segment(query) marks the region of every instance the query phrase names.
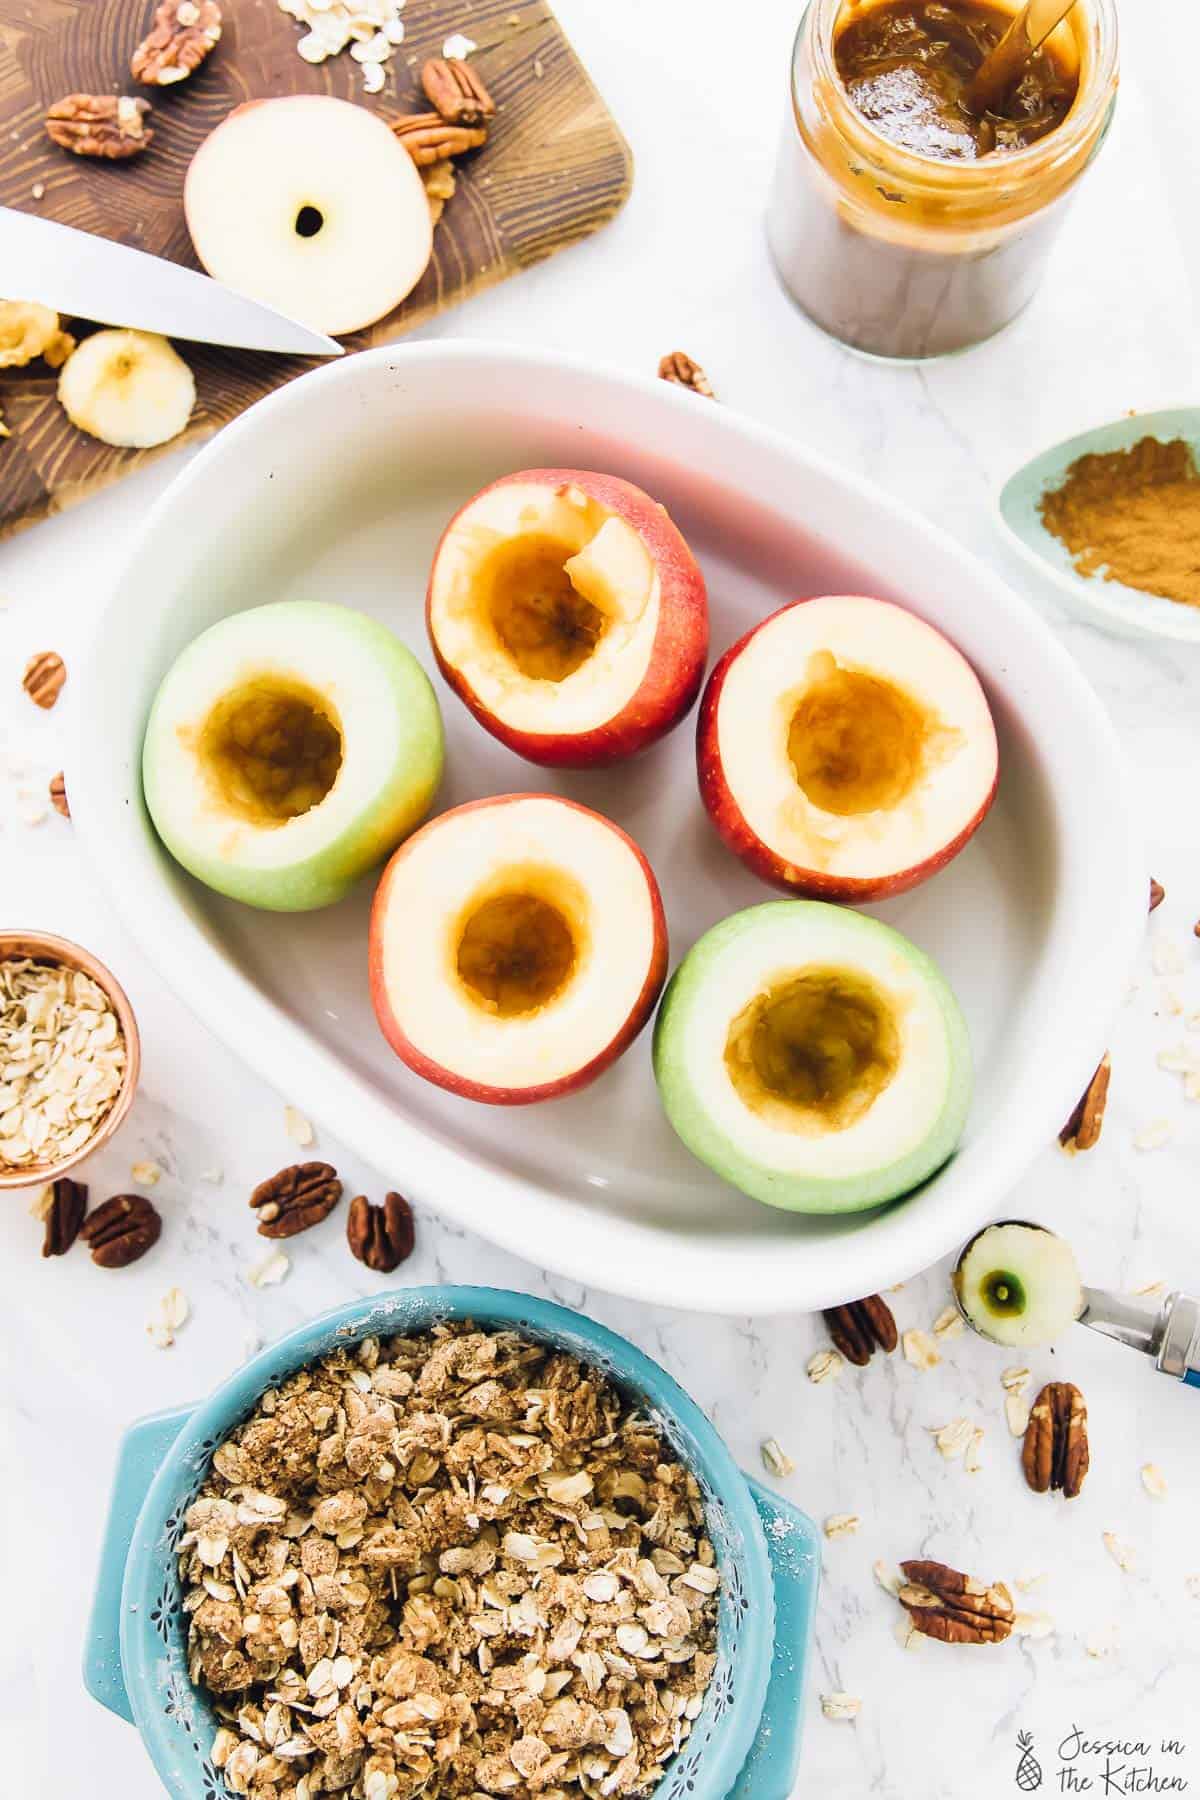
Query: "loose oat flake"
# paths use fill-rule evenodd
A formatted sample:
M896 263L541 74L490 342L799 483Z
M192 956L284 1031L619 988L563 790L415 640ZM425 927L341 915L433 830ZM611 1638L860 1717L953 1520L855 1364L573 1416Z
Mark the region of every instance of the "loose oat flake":
M860 1525L859 1515L848 1513L830 1515L825 1521L823 1528L826 1538L834 1540L856 1534Z
M835 1692L822 1695L820 1701L822 1712L826 1718L835 1721L846 1721L855 1719L861 1711L862 1703L861 1698L842 1692Z
M220 1725L210 1753L233 1792L293 1799L336 1793L352 1800L449 1800L449 1796L579 1797L646 1794L689 1735L716 1665L717 1571L699 1484L669 1451L652 1422L602 1377L562 1351L463 1324L338 1350L266 1393L255 1411L215 1452L209 1476L185 1516L179 1546L191 1679L210 1694Z
M876 1581L883 1590L895 1598L904 1584L904 1579L899 1570L889 1565L882 1560L877 1560L873 1565L873 1571Z
M972 1440L975 1428L968 1418L960 1416L944 1426L936 1428L930 1428L937 1448L944 1459L953 1460L963 1456Z
M309 1120L295 1108L290 1105L285 1105L284 1110L285 1129L290 1139L302 1148L310 1147L315 1141L315 1133Z
M785 1452L773 1436L764 1441L760 1447L761 1459L767 1471L778 1478L785 1478L795 1472L795 1463Z
M1018 1612L1014 1615L1012 1630L1016 1636L1034 1639L1040 1639L1053 1635L1055 1628L1053 1618L1046 1612Z
M957 1307L951 1304L939 1314L932 1327L934 1337L941 1339L952 1338L962 1334L965 1328L963 1318Z
M1153 1463L1148 1463L1141 1468L1140 1475L1143 1486L1148 1494L1155 1499L1165 1499L1168 1491L1168 1486L1163 1470Z
M843 1360L839 1353L833 1350L818 1351L809 1361L806 1370L808 1377L815 1385L840 1376L843 1366Z
M126 1064L126 1049L116 1014L103 990L81 971L24 957L0 960L0 1166L19 1167L54 1162L79 1150L91 1138L118 1097Z
M162 1173L161 1167L155 1162L151 1160L144 1160L133 1164L130 1171L131 1179L137 1184L143 1186L156 1186L161 1177Z
M941 1357L928 1333L919 1329L910 1329L903 1333L901 1343L905 1360L918 1369L927 1372L940 1363Z
M1016 1438L1023 1438L1028 1428L1031 1414L1030 1401L1023 1392L1011 1391L1005 1396L1005 1415L1010 1434Z
M1144 1153L1163 1147L1173 1136L1173 1128L1169 1119L1159 1118L1148 1123L1136 1132L1133 1139L1134 1148Z
M1153 944L1151 959L1154 973L1159 976L1175 975L1183 972L1185 964L1182 951L1176 942L1172 939L1159 935Z
M1110 1555L1123 1572L1132 1572L1136 1566L1136 1551L1134 1547L1121 1539L1113 1532L1107 1530L1103 1535L1103 1542Z
M256 1288L260 1288L277 1285L285 1279L290 1270L290 1260L283 1250L275 1250L247 1271L246 1278L249 1284Z
M190 1316L190 1305L186 1296L180 1288L172 1287L160 1302L155 1315L147 1324L147 1332L156 1348L166 1349L173 1346L176 1334Z

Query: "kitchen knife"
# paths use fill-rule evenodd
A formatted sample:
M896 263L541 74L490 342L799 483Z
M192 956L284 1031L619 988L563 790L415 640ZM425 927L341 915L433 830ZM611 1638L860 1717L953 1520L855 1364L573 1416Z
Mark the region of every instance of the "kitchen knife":
M169 337L283 354L333 356L345 353L340 343L199 273L167 260L31 214L0 206L0 296L40 303L66 316L160 333Z

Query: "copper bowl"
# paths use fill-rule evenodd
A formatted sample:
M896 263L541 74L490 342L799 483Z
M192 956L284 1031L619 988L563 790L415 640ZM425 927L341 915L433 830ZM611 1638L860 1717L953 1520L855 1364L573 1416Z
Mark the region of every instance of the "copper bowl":
M110 1138L127 1115L136 1089L140 1070L140 1038L133 1010L122 987L104 964L87 950L68 940L46 933L15 930L0 933L0 961L26 958L76 969L94 981L104 992L115 1013L125 1043L126 1059L120 1088L108 1112L97 1122L95 1130L81 1147L55 1160L13 1166L0 1163L0 1190L25 1189L45 1184L69 1172Z

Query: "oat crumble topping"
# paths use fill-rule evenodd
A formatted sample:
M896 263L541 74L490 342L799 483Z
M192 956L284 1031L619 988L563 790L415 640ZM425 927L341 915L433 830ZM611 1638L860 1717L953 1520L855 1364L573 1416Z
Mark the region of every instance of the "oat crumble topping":
M179 1544L192 1680L211 1694L222 1723L211 1753L230 1791L264 1800L309 1800L333 1792L355 1800L410 1800L414 1796L538 1796L545 1800L640 1794L655 1786L699 1714L715 1663L718 1576L697 1482L614 1386L567 1354L508 1333L459 1325L339 1350L265 1394L252 1416L219 1447Z

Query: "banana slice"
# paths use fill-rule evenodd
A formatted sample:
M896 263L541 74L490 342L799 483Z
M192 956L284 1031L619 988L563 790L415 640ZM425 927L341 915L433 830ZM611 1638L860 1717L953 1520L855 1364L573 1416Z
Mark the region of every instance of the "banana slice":
M148 448L167 442L185 428L195 404L196 393L193 373L164 336L128 329L104 329L85 339L63 367L58 386L58 398L74 426L107 443L119 447Z
M0 368L24 366L42 354L53 366L61 366L74 346L71 338L60 330L59 316L56 311L35 303L0 299Z

